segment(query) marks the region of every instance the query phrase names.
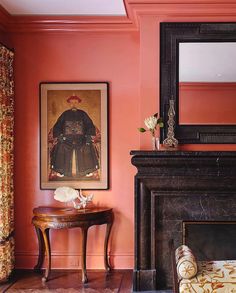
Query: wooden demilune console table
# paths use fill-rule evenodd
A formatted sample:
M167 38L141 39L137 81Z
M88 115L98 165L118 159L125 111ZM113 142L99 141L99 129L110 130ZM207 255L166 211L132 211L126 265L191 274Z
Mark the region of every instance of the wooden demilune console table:
M108 255L107 251L109 238L113 222L114 217L112 209L104 208L96 208L77 210L73 208L42 207L38 207L33 210L33 217L32 222L35 227L38 238L39 248L38 262L34 269L36 270L40 270L42 266L44 260L45 252L46 250L46 269L44 277L42 278L43 282L48 280L51 269L51 254L49 234L49 229L59 229L80 227L82 231L82 282L87 283L88 281L86 269L86 256L87 236L88 228L94 225L98 225L107 224L104 246L104 263L106 271L110 271L111 269L108 259Z

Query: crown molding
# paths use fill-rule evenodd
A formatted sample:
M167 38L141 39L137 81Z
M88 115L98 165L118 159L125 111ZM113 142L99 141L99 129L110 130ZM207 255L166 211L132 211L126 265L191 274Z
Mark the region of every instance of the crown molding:
M11 33L39 32L65 32L88 31L133 31L138 30L137 22L132 16L132 12L128 6L127 1L128 0L124 0L124 3L127 16L86 16L56 15L10 15L0 4L0 30Z
M215 0L217 3L213 3L203 4L199 2L198 4L189 3L190 0L184 0L176 2L175 1L175 5L168 0L164 3L152 3L144 4L139 0L134 0L141 2L139 3L130 3L130 8L131 6L136 19L139 20L141 16L150 16L150 15L158 17L183 17L188 17L207 18L209 22L211 18L212 19L217 17L219 21L226 21L225 18L230 18L230 21L236 21L236 1L234 0L234 3L227 3L229 4L223 3L218 3L219 1ZM160 0L159 2L165 2ZM187 4L183 2L188 2ZM194 0L199 1L201 0ZM131 0L129 1L135 1Z
M12 33L35 32L63 32L88 31L118 31L137 30L133 22L126 17L120 16L101 16L97 17L87 16L12 16L10 22L8 22L7 27L8 32Z
M236 0L124 0L127 16L70 16L40 15L36 16L28 15L11 15L0 5L0 30L5 32L14 33L37 32L57 32L104 31L137 31L139 28L140 17L147 15L162 17L207 17L208 19L212 18L212 20L217 17L219 20L225 21L225 17L230 18L230 21L236 21Z
M88 31L133 31L138 29L135 21L134 21L129 17L130 11L127 7L127 0L124 0L125 9L128 16L88 16L56 15L10 15L0 4L0 31L12 33L37 32L65 32Z
M235 4L235 0L124 0L127 2L127 6L133 4L142 4L146 5L153 4L186 4L184 5L191 4L227 4Z

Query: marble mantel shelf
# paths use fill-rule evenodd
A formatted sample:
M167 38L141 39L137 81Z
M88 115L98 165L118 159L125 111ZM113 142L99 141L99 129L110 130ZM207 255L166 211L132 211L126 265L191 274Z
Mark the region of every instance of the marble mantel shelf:
M215 176L219 177L221 173L225 175L231 175L235 176L236 168L235 164L236 158L236 151L167 151L166 150L160 151L137 151L135 150L130 153L132 156L131 161L133 165L137 167L138 171L137 176L144 173L154 176L162 175L171 176L199 176L199 172L201 177L204 175L209 176Z
M192 156L196 157L198 156L203 157L207 156L208 157L222 157L220 156L229 157L236 157L236 151L192 151L172 150L164 150L152 151L146 150L148 151L140 150L133 150L129 153L133 156L148 157L180 157L178 156L185 157L190 157Z

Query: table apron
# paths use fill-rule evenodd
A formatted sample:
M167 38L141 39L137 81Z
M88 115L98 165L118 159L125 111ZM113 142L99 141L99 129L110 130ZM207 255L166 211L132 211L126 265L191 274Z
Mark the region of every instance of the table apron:
M46 229L48 228L55 229L74 228L78 227L83 228L88 228L94 225L100 225L107 224L112 222L112 219L102 219L91 221L76 221L68 222L70 221L62 222L54 222L56 221L47 222L38 219L36 220L35 221L34 218L32 222L35 227Z

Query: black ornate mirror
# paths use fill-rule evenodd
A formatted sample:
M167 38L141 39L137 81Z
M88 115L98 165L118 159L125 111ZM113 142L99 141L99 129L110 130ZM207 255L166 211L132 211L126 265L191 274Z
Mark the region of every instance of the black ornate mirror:
M236 143L236 23L161 23L161 76L160 111L161 115L164 119L164 127L161 131L161 142L167 137L168 126L167 122L168 116L169 102L171 98L174 100L175 112L175 136L181 144L210 143Z

